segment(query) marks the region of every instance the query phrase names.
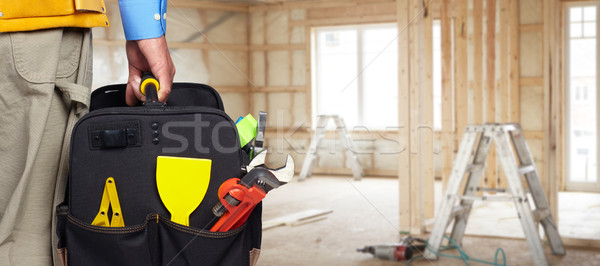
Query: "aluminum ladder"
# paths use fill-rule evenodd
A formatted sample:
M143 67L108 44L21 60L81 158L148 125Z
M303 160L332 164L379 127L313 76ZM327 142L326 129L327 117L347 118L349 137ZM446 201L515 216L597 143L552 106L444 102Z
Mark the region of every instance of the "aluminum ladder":
M335 123L337 131L342 142L346 153L347 164L351 167L353 174L355 180L361 180L364 175L363 170L354 151L354 145L351 137L342 118L338 115L317 115L318 121L317 126L313 136L299 176L299 181L303 181L312 174L313 169L318 157L318 147L326 132L326 127L330 119L333 119Z
M486 124L477 126L467 126L459 148L441 205L432 230L424 256L428 259L436 259L446 230L450 222L454 221L450 237L455 243L461 244L464 233L474 200L500 200L513 201L517 211L533 260L534 265L548 265L538 230L541 223L553 254L558 255L565 255L565 250L539 179L531 154L519 124ZM496 144L497 154L505 173L509 189L488 189L478 187L485 169L487 157L492 141ZM492 190L498 192L508 192L511 196L478 196L476 192ZM464 178L468 178L463 194L458 194ZM532 195L534 211L529 202L528 194ZM522 176L527 183L529 190L524 189ZM477 140L477 147L474 147Z

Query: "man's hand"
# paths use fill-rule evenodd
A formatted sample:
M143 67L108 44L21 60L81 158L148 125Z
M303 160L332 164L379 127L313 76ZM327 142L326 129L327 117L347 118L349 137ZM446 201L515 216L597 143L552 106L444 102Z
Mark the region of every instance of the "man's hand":
M175 72L175 68L170 55L164 35L158 38L146 39L126 42L126 51L129 64L129 75L126 92L126 101L129 106L134 106L140 100L145 101L145 96L139 91L141 78L143 72L152 72L158 80L160 84L160 89L158 93L159 101L165 102L170 92Z

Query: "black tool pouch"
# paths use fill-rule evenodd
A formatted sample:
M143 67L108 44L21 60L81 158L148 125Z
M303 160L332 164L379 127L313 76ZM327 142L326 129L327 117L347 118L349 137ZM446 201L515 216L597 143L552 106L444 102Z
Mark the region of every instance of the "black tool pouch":
M226 232L210 232L210 225L216 221L212 212L213 206L219 202L217 194L219 186L231 177L240 178L247 155L240 149L239 139L235 125L223 110L223 105L219 95L213 88L201 84L175 83L166 105L125 107L125 85L114 85L97 89L92 95L90 113L84 116L74 127L71 143L69 181L66 201L57 208L57 233L59 237L59 248L68 265L252 265L257 261L261 238L261 204L257 206L245 224L239 228ZM189 217L189 226L184 226L171 221L169 212L163 205L158 193L156 182L156 157L161 155L208 159L212 161L210 181L207 191L200 205ZM114 179L125 227L108 227L91 225L100 208L105 182L110 176Z

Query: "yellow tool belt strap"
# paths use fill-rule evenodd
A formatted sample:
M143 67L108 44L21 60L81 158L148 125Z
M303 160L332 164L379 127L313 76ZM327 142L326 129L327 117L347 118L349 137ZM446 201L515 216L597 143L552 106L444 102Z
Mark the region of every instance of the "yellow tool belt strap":
M62 27L82 27L86 28L97 27L108 27L109 23L106 14L106 7L103 0L49 0L40 5L40 1L30 0L21 0L17 1L11 0L0 0L0 32L30 31L42 29Z

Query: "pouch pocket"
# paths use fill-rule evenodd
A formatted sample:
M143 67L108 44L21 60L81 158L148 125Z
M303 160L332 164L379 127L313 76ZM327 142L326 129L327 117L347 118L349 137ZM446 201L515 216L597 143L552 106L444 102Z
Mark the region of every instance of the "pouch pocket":
M58 213L59 244L57 248L62 249L66 248L66 265L155 265L158 260L158 255L156 251L157 235L156 237L158 214L149 215L145 223L137 226L117 227L111 227L93 226L85 223L72 216L70 213Z
M244 233L245 225L239 228L226 232L214 232L180 225L161 217L158 228L159 232L161 256L162 258L160 265L249 265L249 249L245 246Z
M251 265L251 254L260 248L261 236L261 221L262 207L259 203L244 225L236 229L226 232L216 232L185 226L172 222L166 217L155 214L149 215L144 224L135 226L117 227L109 227L93 226L85 223L70 214L66 206L58 206L57 211L58 220L57 227L59 238L58 249L66 249L67 259L67 265L169 265L173 266L186 265Z

